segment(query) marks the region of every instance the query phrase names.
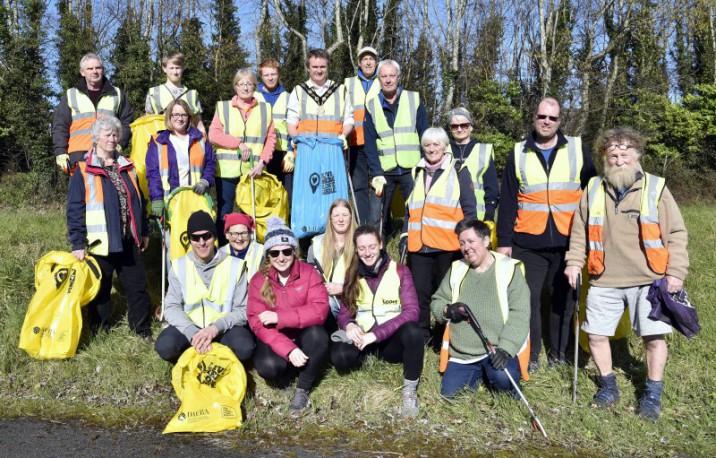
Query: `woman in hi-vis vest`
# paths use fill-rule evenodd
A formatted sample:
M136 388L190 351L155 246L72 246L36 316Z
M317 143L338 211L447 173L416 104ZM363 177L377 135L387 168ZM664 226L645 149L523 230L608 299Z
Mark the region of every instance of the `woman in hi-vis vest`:
M419 311L417 297L411 274L407 267L390 259L383 245L378 229L373 226L363 225L356 229L354 237L355 252L347 272L342 304L338 316L339 330L332 335L331 360L338 370L347 370L360 366L367 354L375 354L380 358L392 363L403 363L402 407L401 414L407 417L418 416L417 387L423 366L424 348L422 331L417 322Z
M217 160L216 183L218 213L217 228L221 237L224 232L223 216L233 211L237 185L242 175L258 176L263 172L263 168L270 162L276 142L276 137L272 117L272 109L269 103L257 101L254 95L257 85L257 75L249 67L237 70L233 82L235 93L232 99L217 102L215 113L209 131L209 139L215 150Z
M355 219L352 206L347 200L341 198L335 200L329 208L325 233L313 238L307 254L307 263L316 266L323 277L329 296L329 302L331 313L327 319L326 326L329 332L335 331L336 327L335 318L337 317L344 285L346 270L350 263L354 251L353 236L357 225Z

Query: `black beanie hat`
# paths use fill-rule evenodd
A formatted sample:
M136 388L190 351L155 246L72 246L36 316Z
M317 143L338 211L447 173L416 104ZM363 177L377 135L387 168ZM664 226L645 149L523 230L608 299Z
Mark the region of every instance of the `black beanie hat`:
M200 210L192 213L188 220L187 227L187 234L190 235L196 232L208 231L215 235L216 237L217 233L216 226L211 216L206 212Z

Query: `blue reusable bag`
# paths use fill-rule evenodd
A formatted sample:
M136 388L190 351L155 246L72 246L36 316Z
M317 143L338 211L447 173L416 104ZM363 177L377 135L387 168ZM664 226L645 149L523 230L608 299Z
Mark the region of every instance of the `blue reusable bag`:
M294 175L291 214L291 228L296 238L310 237L324 232L329 208L332 202L339 198L348 199L348 186L346 169L341 140L337 138L311 137L300 136L292 138L297 144L297 150Z

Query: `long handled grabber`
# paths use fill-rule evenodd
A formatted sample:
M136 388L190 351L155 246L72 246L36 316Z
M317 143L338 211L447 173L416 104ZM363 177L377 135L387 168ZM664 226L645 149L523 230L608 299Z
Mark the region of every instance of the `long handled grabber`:
M163 321L163 317L165 309L166 283L167 277L167 251L166 212L166 206L162 211L161 217L156 219L157 226L160 233L161 243L161 302L159 315L155 312L155 316L160 322Z
M511 375L505 367L504 371L510 382L513 388L529 411L535 429L539 429L546 439L547 435L541 423ZM469 323L478 335L483 344L488 351L488 354L491 355L495 353L495 349L491 342L487 338L470 308L466 304L464 308L469 318Z
M580 309L581 281L581 274L577 276L577 282L576 287L573 291L575 298L575 308L574 315L575 319L574 342L574 363L573 386L573 403L576 403L577 399L578 375L578 356L580 321L579 315Z
M252 217L254 221L256 221L255 196L255 186L254 177L252 173L250 173L251 197L252 213ZM250 166L252 172L254 167L253 153L254 152L250 152ZM252 238L255 242L257 237L256 232L258 231L252 231Z
M357 209L357 203L351 176L350 171L350 147L344 154L345 167L350 194L351 200L353 206L353 210L354 218L359 226L361 222L360 216Z

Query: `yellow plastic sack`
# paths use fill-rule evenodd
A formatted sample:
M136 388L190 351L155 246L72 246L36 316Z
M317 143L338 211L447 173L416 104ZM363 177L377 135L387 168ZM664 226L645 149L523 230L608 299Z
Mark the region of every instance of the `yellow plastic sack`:
M74 357L82 329L82 318L81 307L90 302L100 290L101 271L92 256L87 256L86 260L78 261L70 252L52 251L43 256L35 265L35 284L36 292L29 305L20 335L19 348L25 351L32 357L38 359L61 359Z
M186 231L188 220L192 213L201 210L208 212L215 220L216 215L213 209L213 201L208 194L200 195L193 192L191 187L178 187L171 192L167 199L166 210L167 208L167 222L170 228L170 246L169 255L172 262L184 255L192 248L185 233Z
M287 192L275 175L264 172L262 175L254 178L255 197L256 201L255 208L256 233L258 242L263 243L266 230L266 221L271 216L280 216L284 221L288 221L289 214L288 197ZM251 197L251 178L247 175L242 175L237 186L235 200L237 205L242 212L248 215L253 216L252 202Z
M146 174L146 163L145 159L151 137L159 131L166 129L164 115L144 115L129 125L132 132L131 147L131 153L130 158L134 164L138 178L141 191L147 199L149 198L148 185Z
M162 434L181 432L214 432L234 429L242 426L241 403L245 395L247 382L245 370L240 362L229 348L217 343L212 343L212 350L204 355L198 354L193 347L188 348L179 359L172 372L172 383L178 397L182 402L178 411L164 430Z
M588 343L588 337L587 333L581 330L581 326L584 322L586 315L586 301L589 288L589 276L586 265L582 272L582 283L580 293L580 300L579 321L580 325L579 340L580 346L585 352L590 353ZM628 337L631 331L631 325L628 310L625 308L614 335L608 339L611 341L621 339Z

